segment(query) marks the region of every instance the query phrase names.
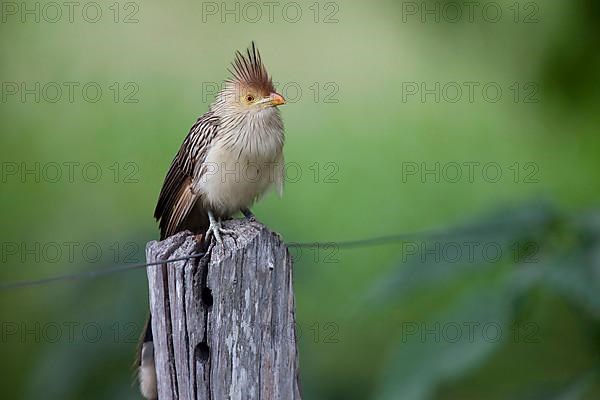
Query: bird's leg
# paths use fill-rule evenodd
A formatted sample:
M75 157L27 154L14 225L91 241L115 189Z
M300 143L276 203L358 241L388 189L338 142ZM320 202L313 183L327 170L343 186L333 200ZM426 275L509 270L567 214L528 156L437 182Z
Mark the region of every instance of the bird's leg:
M209 221L209 227L206 234L206 237L209 238L211 234L215 236L216 241L221 245L223 245L221 234L234 234L235 230L228 229L224 229L221 225L221 221L215 218L213 213L209 209L208 213Z
M215 238L218 243L222 245L223 244L222 239L220 234L221 226L220 222L221 221L217 222L211 210L208 211L209 223L209 227L206 234L207 238L211 236L211 233Z
M240 210L242 213L248 221L252 222L256 221L256 219L255 215L251 212L249 208L244 208Z

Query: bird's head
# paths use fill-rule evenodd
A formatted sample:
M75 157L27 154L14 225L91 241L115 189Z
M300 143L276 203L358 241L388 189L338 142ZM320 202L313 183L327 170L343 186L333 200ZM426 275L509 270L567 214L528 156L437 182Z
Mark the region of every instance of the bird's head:
M276 107L286 103L285 99L281 95L277 93L263 63L259 52L256 48L253 41L251 47L247 49L246 54L243 54L237 51L230 72L233 76L225 82L224 89L220 91L212 108L217 108L230 113L241 114L258 114L264 112L269 114L274 111Z

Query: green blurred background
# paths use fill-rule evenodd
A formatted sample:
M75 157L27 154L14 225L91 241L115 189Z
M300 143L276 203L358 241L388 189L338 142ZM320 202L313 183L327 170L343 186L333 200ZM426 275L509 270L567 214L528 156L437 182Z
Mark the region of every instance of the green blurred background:
M256 41L271 74L290 103L282 108L287 138L284 156L291 165L283 199L271 195L253 208L258 218L290 242L333 242L404 233L403 239L376 246L293 249L301 375L305 399L600 399L600 215L596 211L599 196L600 4L592 0L533 2L477 2L471 14L465 2L399 2L393 1L275 2L271 17L265 3L165 2L160 1L77 3L71 17L64 3L3 2L0 26L0 122L2 283L143 262L145 242L159 237L152 213L167 167L196 117L205 112L236 50ZM143 270L0 292L2 399L139 399L130 367L147 308L147 286ZM488 245L503 252L492 260L480 251ZM466 243L476 243L474 256L467 257ZM467 85L475 85L471 102ZM467 165L477 165L471 177Z

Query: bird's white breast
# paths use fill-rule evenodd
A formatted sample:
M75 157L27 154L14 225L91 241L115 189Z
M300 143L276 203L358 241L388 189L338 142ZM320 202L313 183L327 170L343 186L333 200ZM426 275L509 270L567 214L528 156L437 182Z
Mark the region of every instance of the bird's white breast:
M209 148L203 167L204 171L197 186L206 207L225 217L233 214L243 208L250 207L254 201L262 195L273 185L277 186L281 194L283 182L283 172L284 168L281 136L268 132L259 135L255 132L246 132L240 131L235 134L246 139L234 141L225 136L216 138Z

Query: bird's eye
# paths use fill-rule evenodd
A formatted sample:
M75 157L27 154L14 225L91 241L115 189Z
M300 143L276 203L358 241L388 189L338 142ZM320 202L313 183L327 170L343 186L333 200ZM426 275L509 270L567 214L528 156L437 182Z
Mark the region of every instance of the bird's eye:
M250 102L254 101L254 97L251 95L247 95L246 98L247 101Z

